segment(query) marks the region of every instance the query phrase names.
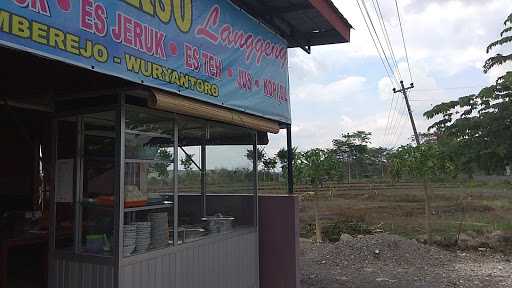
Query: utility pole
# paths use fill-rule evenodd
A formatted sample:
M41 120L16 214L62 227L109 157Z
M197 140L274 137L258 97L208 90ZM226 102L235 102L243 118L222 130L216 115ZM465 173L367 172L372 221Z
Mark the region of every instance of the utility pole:
M425 200L425 228L427 236L427 241L430 246L433 242L431 223L431 185L429 180L425 174L423 181ZM405 87L403 81L400 81L401 89L397 90L393 87L393 93L402 93L404 97L406 104L412 127L416 143L418 146L421 144L410 105L407 93L407 91L414 88L414 84L412 82L409 87Z
M400 81L401 86L401 90L395 90L397 89L393 88L393 93L402 93L404 97L406 104L411 123L414 134L415 139L417 145L420 145L420 140L415 123L411 108L408 97L407 92L409 90L414 88L414 84L412 82L409 87L405 87L403 81Z

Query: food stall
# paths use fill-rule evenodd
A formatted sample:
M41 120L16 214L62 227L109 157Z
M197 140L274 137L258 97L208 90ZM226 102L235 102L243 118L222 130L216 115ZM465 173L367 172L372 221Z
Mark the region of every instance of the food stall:
M208 277L232 277L231 282L241 278L257 284L257 230L256 226L257 196L256 162L246 157L247 151L253 151L259 141L267 141L264 133L249 128L163 111L165 104L159 103L160 92L143 89L135 91L126 90L114 95L90 95L79 100L73 98L72 102L83 101L98 103L89 98L112 99L112 105L80 105L80 111L59 115L54 119L55 169L54 218L52 238L72 228L72 238L53 247L54 270L50 275L55 287L71 287L82 281L103 287L111 287L117 280L119 287L140 287L148 281L174 283L179 287L198 280L195 273L180 274L179 269L204 270L205 274L218 271ZM201 108L203 104L166 93L165 98L172 98ZM218 255L209 260L207 255ZM70 223L69 214L75 219ZM240 271L236 275L230 271Z
M4 177L0 177L0 197L5 205L0 208L0 288L19 285L7 279L15 274L18 279L29 278L22 268L11 269L8 254L35 244L41 253L40 286L89 288L132 287L266 287L263 279L271 279L280 270L266 271L267 261L278 263L281 251L297 252L296 230L282 229L266 215L296 220L294 204L282 210L262 211L260 207L271 207L258 196L258 146L269 144L268 134L287 129L289 152L291 148L291 127L287 48L298 47L311 53L311 46L345 42L349 39L350 26L330 1L271 1L183 0L179 1L9 0L0 2L0 57L5 64L0 73L5 92L1 99L1 130L8 141L0 142ZM296 278L296 261L287 255L282 274ZM19 233L10 233L15 225L10 219L24 218ZM293 193L292 170L290 164L288 190ZM288 234L286 238L275 234L276 229ZM15 194L16 200L3 201ZM293 281L282 287L295 287Z

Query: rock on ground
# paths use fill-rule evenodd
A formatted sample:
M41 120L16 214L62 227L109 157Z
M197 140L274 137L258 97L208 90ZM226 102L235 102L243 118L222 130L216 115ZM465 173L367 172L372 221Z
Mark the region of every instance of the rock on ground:
M362 288L392 287L401 288L416 288L466 287L470 288L483 287L512 287L512 266L511 259L503 256L484 254L475 252L467 253L450 252L421 244L413 240L409 240L390 234L373 235L356 237L352 239L345 237L337 243L326 243L316 244L307 240L301 241L302 288L343 288L347 287Z

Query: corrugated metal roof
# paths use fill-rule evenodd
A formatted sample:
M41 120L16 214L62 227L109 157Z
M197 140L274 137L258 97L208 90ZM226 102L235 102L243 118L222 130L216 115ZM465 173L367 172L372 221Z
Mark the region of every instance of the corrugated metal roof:
M330 0L232 0L233 3L244 10L253 17L261 21L288 41L290 48L300 47L307 50L312 46L349 42L351 25Z

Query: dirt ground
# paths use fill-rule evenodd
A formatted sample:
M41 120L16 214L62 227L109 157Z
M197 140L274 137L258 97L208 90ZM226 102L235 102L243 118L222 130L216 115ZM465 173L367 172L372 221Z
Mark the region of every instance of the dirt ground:
M331 197L326 194L321 194L318 205L319 209L318 213L324 236L331 240L332 236L336 239L340 236L329 233L368 234L363 231L359 232L342 229L329 229L338 222L344 224L351 223L366 229L372 229L376 227L380 230L393 234L400 235L410 239L417 239L424 235L424 196L422 187L415 185L396 185L370 189L357 186L351 187L338 191ZM456 187L435 187L432 196L432 226L434 237L453 242L458 234L468 232L484 236L497 231L512 232L512 186L496 187L485 187L472 188ZM309 238L314 235L314 227L306 227L314 224L314 201L304 196L300 204L300 222L302 226L302 237Z
M301 282L303 288L343 288L347 287L362 288L423 288L462 287L467 288L486 287L512 287L512 257L486 252L452 252L428 246L390 234L377 234L344 239L336 243L325 243L317 244L305 239L301 240L301 255L302 277Z

